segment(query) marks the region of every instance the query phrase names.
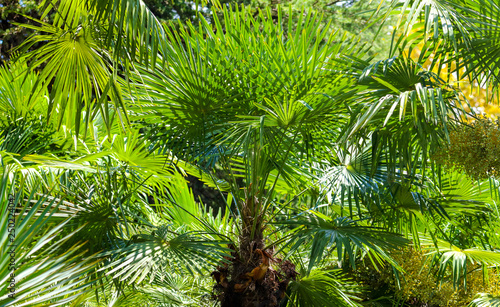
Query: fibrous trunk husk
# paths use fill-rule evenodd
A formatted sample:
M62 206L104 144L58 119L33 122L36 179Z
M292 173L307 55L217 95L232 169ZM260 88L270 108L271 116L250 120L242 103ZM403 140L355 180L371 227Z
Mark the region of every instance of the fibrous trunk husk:
M215 299L220 301L222 307L268 307L278 306L284 297L288 285L291 280L295 280L297 274L294 264L287 260L273 259L273 249L264 250L264 242L261 229L255 233L252 240L249 232L244 231L240 237L240 242L239 253L235 250L232 255L231 263L227 263L219 266L212 274L216 282L213 291Z

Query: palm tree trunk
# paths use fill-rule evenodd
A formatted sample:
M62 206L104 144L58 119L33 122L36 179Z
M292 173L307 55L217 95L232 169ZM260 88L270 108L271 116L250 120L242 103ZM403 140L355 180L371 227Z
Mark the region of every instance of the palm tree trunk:
M243 216L247 216L243 220L243 228L240 236L238 252L234 252L231 264L220 266L212 273L217 283L214 287L214 292L217 299L221 301L221 307L268 307L278 306L284 297L288 283L296 277L295 267L291 262L273 258L273 250L270 249L264 250L265 246L262 227L261 217L257 215L258 220L254 223L253 215L246 215L247 210L243 210ZM254 226L255 230L251 233Z

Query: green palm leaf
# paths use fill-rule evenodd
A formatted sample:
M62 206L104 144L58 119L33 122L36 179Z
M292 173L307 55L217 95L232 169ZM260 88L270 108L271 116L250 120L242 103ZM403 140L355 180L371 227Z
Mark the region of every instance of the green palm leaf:
M335 166L330 166L321 171L318 184L322 187L322 191L327 197L329 203L340 203L342 209L347 203L351 214L354 210L353 205L355 203L358 214L362 214L362 206L370 207L373 203L380 208L382 199L383 187L389 176L387 169L382 162L374 163L374 157L370 145L349 144L345 150L339 147L332 150L336 157Z
M213 25L202 19L198 29L188 24L188 31L182 28L178 31L168 30L169 42L162 56L169 69L148 70L144 67L139 69L140 74L131 77L135 82L129 94L130 108L134 118L144 120L153 126L152 135L159 146L170 149L181 158L200 161L231 152L244 142L249 130L255 131L263 138L262 142L273 144L282 139L298 136L297 143L307 148L318 147L324 143L325 134L335 139L336 133L347 120L344 100L352 96L354 92L348 88L356 81L339 72L341 68L333 58L345 53L354 56L363 54L359 47L351 40L320 26L321 19L311 14L304 18L299 29L289 29L279 21L277 27L273 23L270 12L261 12L255 17L247 7L232 13L224 7L221 20L215 13ZM288 146L288 142L281 142L282 149ZM307 147L301 144L307 139ZM279 17L283 14L279 8Z
M357 296L360 292L360 287L342 275L339 271L327 270L315 270L308 275L290 283L289 292L288 306L302 306L300 307L313 306L323 307L330 306L347 306L352 307L361 305Z
M479 293L475 299L467 306L472 307L496 307L500 306L500 297L485 293Z
M491 82L495 87L499 85L498 73L500 64L498 60L500 32L499 21L499 3L493 0L460 0L444 1L438 0L422 1L388 1L382 0L381 4L385 1L388 5L382 18L386 18L394 10L401 15L395 30L402 29L401 46L405 46L409 40L413 40L412 45L428 39L433 42L436 47L440 45L444 47L438 54L443 59L445 55L450 59L447 63L455 63L453 70L463 77L468 76L470 80L477 80L481 82ZM465 72L460 72L460 68L465 68ZM418 32L411 36L410 32Z
M112 260L100 270L106 270L106 274L122 280L127 280L128 283L139 283L147 278L153 280L160 270L172 270L179 273L186 272L193 274L197 272L201 274L203 269L207 269L221 261L225 257L229 257L232 250L222 246L231 242L208 239L202 233L190 232L178 234L177 232L170 231L168 226L159 226L150 234L140 234L134 235L130 241L128 246L110 251L102 253L98 256L113 256Z
M286 245L291 247L291 253L308 241L312 241L308 271L309 271L322 260L326 249L330 253L335 250L339 263L344 260L344 257L349 260L351 266L355 268L356 250L371 254L377 259L384 259L397 266L387 252L388 249L393 249L408 242L398 234L388 232L380 228L365 225L356 222L344 217L333 218L324 215L318 212L311 211L307 217L302 217L289 221L283 222L285 224L297 226L296 231Z
M39 83L37 74L29 71L25 61L17 61L7 66L5 64L0 67L0 111L2 114L2 121L9 119L12 116L16 119L21 116L26 116L31 112L38 114L44 114L47 112L48 102L46 98L49 95L46 88L35 89L34 86ZM33 92L40 93L27 103L27 99Z
M439 252L443 254L439 258L439 275L442 279L445 275L446 269L451 266L453 283L454 287L458 287L461 280L463 279L463 284L466 288L467 263L475 264L476 263L483 265L484 270L488 265L492 265L496 266L500 265L500 253L497 251L491 251L474 248L466 249L461 249L454 245L443 240L437 240L437 246L438 250L431 253Z
M50 199L46 197L35 198L35 190L25 193L23 184L17 185L11 184L5 175L1 182L1 189L0 202L2 211L13 214L3 214L0 221L2 232L1 239L2 256L0 260L0 305L5 306L15 304L19 306L32 306L38 304L49 304L49 302L70 300L81 292L89 291L94 282L86 277L93 271L100 260L85 257L85 242L67 246L68 240L77 233L79 229L67 232L65 228L72 218L61 221L53 218L57 214L60 200L54 198ZM12 283L15 284L15 295L10 298ZM67 244L64 252L60 251L61 246ZM13 177L14 182L21 178ZM12 251L13 257L9 256Z
M95 118L98 111L102 113L108 128L113 119L110 114L109 98L113 102L115 107L124 110L124 106L119 95L120 90L109 63L110 59L108 54L100 48L96 38L92 34L92 25L88 20L82 24L74 27L65 26L61 27L44 23L40 26L28 26L34 30L48 34L32 36L24 43L28 46L40 42L46 43L44 47L26 55L33 61L29 68L33 70L42 67L37 83L31 95L30 100L40 95L40 91L51 84L52 88L48 108L48 117L57 118L57 126L75 127L75 133L79 133L81 122L85 123L85 131L88 126L89 121ZM122 119L127 119L127 113L121 113ZM93 108L93 103L97 103L98 108Z

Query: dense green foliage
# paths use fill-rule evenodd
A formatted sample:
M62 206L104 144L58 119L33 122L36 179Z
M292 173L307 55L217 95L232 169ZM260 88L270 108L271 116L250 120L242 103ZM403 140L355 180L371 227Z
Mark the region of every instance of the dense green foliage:
M307 12L313 11L323 15L325 22L330 21L336 28L358 37L362 42L372 44L368 54L378 54L381 59L387 54L394 21L384 22L387 26L383 28L380 34L377 27L383 24L376 21L375 26L367 27L372 22L370 11L377 8L377 3L360 1L297 1L289 0L279 2L256 0L226 0L220 2L233 5L250 4L254 10L270 7L274 12L277 6L292 7L294 13L292 17L297 16L303 9ZM0 62L8 60L16 49L20 45L27 39L29 35L37 32L22 25L24 24L36 24L35 20L39 19L43 10L39 6L40 0L32 1L9 0L0 6ZM212 3L204 1L194 2L182 0L171 1L151 0L143 1L159 21L168 22L173 19L184 21L191 20L196 24L198 11L205 18L212 21L211 9ZM52 23L54 12L43 20ZM41 46L36 44L35 48Z
M476 118L463 94L440 71L445 68L462 82L475 82L498 90L499 12L498 0L411 1L353 2L304 2L305 12L296 1L267 5L261 0L234 7L217 1L206 3L169 2L169 6L135 0L44 0L37 25L23 25L35 32L21 47L25 50L0 68L0 138L1 174L0 191L2 252L0 271L0 305L5 306L403 306L493 306L500 300L496 289L500 259L500 219L495 159L497 125ZM373 21L373 28L361 35L344 12L370 10L359 19ZM190 189L186 178L197 178L213 196L205 204ZM388 39L384 22L395 22L394 38ZM462 157L465 149L475 157L473 162ZM480 173L469 167L472 162L486 170ZM389 46L376 45L384 36Z

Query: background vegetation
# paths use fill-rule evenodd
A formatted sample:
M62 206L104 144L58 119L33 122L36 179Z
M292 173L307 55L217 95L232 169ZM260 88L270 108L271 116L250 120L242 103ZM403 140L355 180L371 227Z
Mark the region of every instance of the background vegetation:
M497 0L409 1L216 1L206 2L168 1L45 0L40 2L11 1L1 5L0 132L1 179L0 208L4 213L13 198L15 206L15 270L9 268L10 231L8 213L0 217L0 306L495 306L499 304L500 214L498 207L498 123L492 120L498 99L500 5ZM15 274L15 299L9 296L11 274ZM485 109L489 117L478 116Z

